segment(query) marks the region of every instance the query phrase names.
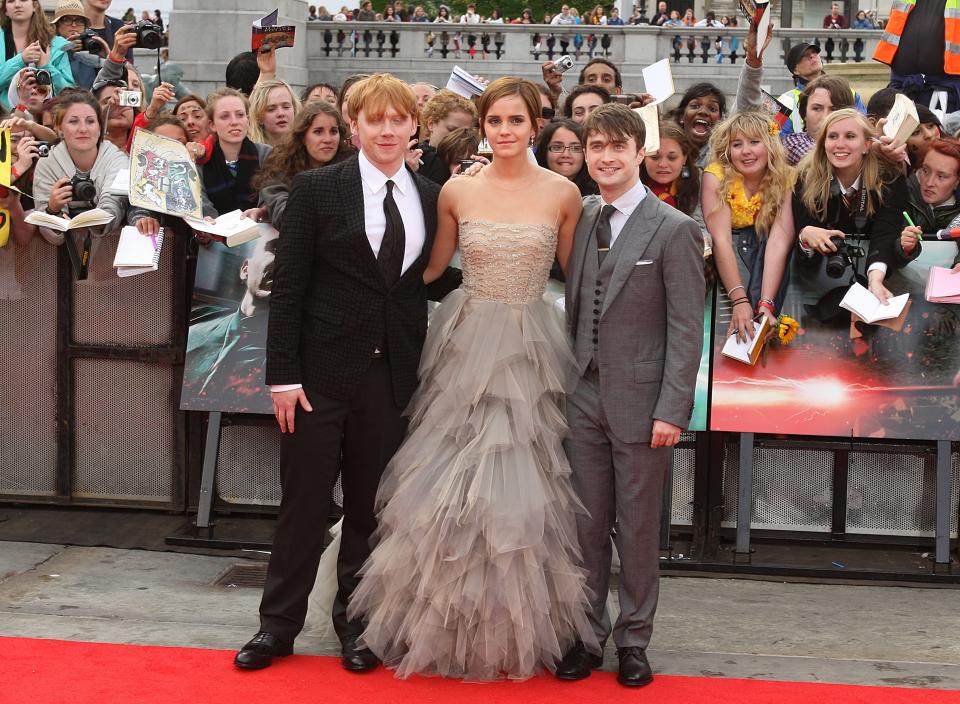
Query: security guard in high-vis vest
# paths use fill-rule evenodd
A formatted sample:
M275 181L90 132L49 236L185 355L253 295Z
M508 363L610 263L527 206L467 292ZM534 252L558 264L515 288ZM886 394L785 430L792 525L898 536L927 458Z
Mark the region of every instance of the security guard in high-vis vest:
M873 58L891 66L891 87L901 90L916 102L930 106L934 111L953 112L960 109L960 0L895 0L882 37ZM932 40L943 36L943 44Z
M790 119L781 127L780 136L803 132L805 128L799 112L799 97L809 82L818 78L825 73L819 56L820 50L819 45L801 42L790 47L786 57L786 65L794 80L794 87L781 95L778 100L791 109ZM861 114L866 114L866 108L861 98L857 92L853 91L854 106Z

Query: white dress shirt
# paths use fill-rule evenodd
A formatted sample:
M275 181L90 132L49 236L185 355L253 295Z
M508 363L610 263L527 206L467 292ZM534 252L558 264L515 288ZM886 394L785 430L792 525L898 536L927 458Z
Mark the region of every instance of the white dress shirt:
M365 228L367 238L374 257L378 255L381 246L386 225L386 218L383 205L387 190L386 185L387 179L394 182L393 194L402 218L404 227L405 245L404 257L401 271L405 272L421 255L425 241L425 221L418 190L411 174L403 163L398 171L389 177L373 165L361 150L358 158L363 192ZM271 392L282 392L302 388L301 384L271 385Z
M611 239L610 246L612 247L629 218L646 196L648 190L639 179L634 186L611 203L615 211L610 217ZM601 204L608 205L601 197Z
M401 271L405 272L421 255L425 240L425 228L424 217L418 190L411 174L403 162L395 174L388 177L371 163L361 149L359 156L359 166L363 189L364 213L366 234L374 257L378 256L386 225L386 218L383 205L387 190L385 181L392 180L395 184L393 194L403 221L405 233L405 246L404 257Z

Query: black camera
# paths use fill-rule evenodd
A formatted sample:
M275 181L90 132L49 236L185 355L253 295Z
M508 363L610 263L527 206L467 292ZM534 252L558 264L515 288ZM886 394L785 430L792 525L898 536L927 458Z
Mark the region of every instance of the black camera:
M37 150L37 154L38 158L48 157L50 153L50 147L49 142L39 141L35 143Z
M33 74L34 79L37 86L52 86L52 78L50 73L45 69L37 68L35 64L30 64L29 67Z
M463 159L459 161L459 173L463 173L477 163L474 159Z
M136 26L135 33L136 31L137 40L134 46L137 48L144 48L154 50L161 48L163 44L163 31L159 26L148 20L141 20Z
M97 197L97 192L96 187L88 172L83 172L77 171L72 178L70 182L72 189L72 200L80 202L95 202Z
M838 251L825 255L825 267L827 275L833 278L840 278L848 266L855 266L855 261L865 256L864 250L860 247L849 244L842 238L838 236L832 236L830 239Z
M99 37L93 30L88 28L78 35L76 39L80 44L80 50L86 52L98 54L103 50L103 45L98 41Z

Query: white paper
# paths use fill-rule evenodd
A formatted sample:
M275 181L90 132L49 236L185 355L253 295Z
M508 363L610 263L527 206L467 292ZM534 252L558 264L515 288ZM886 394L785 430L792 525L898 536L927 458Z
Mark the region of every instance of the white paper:
M762 57L764 51L764 47L771 19L771 9L769 3L764 3L764 10L758 25L757 28L757 46L758 56ZM758 8L759 10L760 3L758 3Z
M654 97L654 105L658 104L666 100L675 94L675 88L669 61L668 59L663 59L642 69L642 73L646 92Z
M129 196L130 169L120 169L117 173L112 183L108 188L108 193L115 195Z
M854 313L866 322L871 323L884 320L895 319L900 316L909 299L909 294L904 294L890 298L886 305L882 304L878 298L866 288L855 282L850 288L840 303L841 307Z
M634 111L640 116L643 121L645 129L645 139L644 148L647 155L655 154L659 149L660 144L659 125L659 112L656 104L650 104L639 108L634 108Z

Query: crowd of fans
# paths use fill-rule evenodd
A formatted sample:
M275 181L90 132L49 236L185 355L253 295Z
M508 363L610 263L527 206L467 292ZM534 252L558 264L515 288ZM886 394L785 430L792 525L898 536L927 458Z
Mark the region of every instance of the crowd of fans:
M647 154L641 169L642 180L656 196L699 221L711 248L708 263L730 298L735 326L745 332L757 310L774 314L782 300L787 262L796 250L803 257L829 256L851 232L868 236L867 276L870 289L881 299L888 298L887 276L919 255L918 232L959 225L960 147L953 134L960 120L918 104L921 125L905 144L895 143L880 130L898 92L894 87L878 91L866 105L845 78L826 74L816 44L797 43L786 55L795 86L778 98L792 113L781 126L774 123L760 89L764 65L754 27L744 41L747 57L735 97L706 82L691 86L662 118L658 151ZM127 60L139 37L135 27L107 17L108 0L60 0L51 23L36 0L8 0L0 8L0 27L6 39L7 57L0 73L0 97L9 113L0 125L11 129L14 160L11 179L22 196L5 193L0 205L11 212L13 241L22 246L38 235L55 245L64 242L64 234L22 222L30 208L64 215L99 206L114 217L108 225L92 229L93 239L112 233L127 223L150 235L162 225L165 216L129 205L109 188L118 171L126 167L133 128L141 127L182 141L198 165L203 184L203 214L210 219L237 209L280 226L291 181L298 172L341 161L356 151L345 109L348 95L363 75L354 75L338 86L321 82L298 92L277 76L275 52L239 54L227 66L226 85L205 97L181 93L170 83L159 81L145 94L143 79ZM598 192L585 169L581 125L592 110L613 100L639 106L651 100L644 94L626 95L618 65L597 57L582 67L575 84L564 88L563 75L551 61L543 65L541 126L530 156L542 166L573 181L584 195ZM413 86L420 108L420 134L411 136L407 165L441 184L474 162L487 160L474 101L422 82ZM78 179L92 181L95 190L79 198ZM134 105L121 98L131 91L142 97ZM908 212L918 227L904 227L903 211ZM559 17L572 16L565 5Z
M365 21L461 23L466 24L489 23L531 24L636 25L645 24L672 27L738 27L737 16L722 15L719 19L713 11L707 11L702 19L696 19L693 9L671 9L666 1L660 0L654 13L647 17L639 5L634 5L632 13L628 18L621 17L618 7L598 5L582 14L574 7L565 4L557 14L545 13L541 22L537 22L531 9L524 9L517 18L502 16L498 8L493 8L488 16L479 15L476 5L469 5L463 15L453 14L448 6L440 5L436 14L432 15L425 6L388 1L381 12L374 10L373 2L369 0L354 10L345 5L337 12L331 12L326 6L309 5L306 21ZM875 11L859 10L852 24L843 16L839 4L833 3L830 14L824 17L823 25L824 29L883 29L883 21L878 18Z

